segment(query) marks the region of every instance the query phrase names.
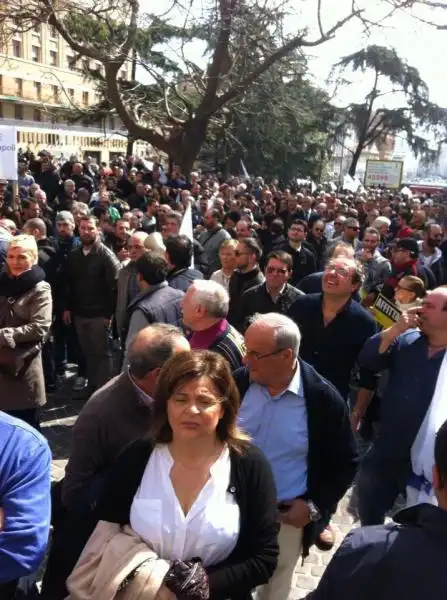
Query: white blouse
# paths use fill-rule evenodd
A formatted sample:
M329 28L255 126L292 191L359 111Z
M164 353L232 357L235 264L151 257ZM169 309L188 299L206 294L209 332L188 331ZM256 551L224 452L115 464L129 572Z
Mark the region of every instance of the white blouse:
M229 492L231 461L227 446L210 469L210 478L202 489L186 517L176 495L169 475L174 462L167 445L156 445L146 466L141 483L133 500L130 513L130 524L134 531L164 560L188 560L198 556L206 566L214 565L228 557L236 546L240 527L240 512L233 493Z

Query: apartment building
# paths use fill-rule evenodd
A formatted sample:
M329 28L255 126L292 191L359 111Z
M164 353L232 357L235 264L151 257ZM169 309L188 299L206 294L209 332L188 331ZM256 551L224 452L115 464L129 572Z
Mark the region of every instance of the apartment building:
M46 148L56 156L75 154L80 156L89 155L100 161L107 161L117 154L125 153L127 142L125 129L119 119L112 114L105 120L90 127L85 123L67 124L56 111L71 104L87 107L97 101L93 84L84 78L78 65L73 64L74 52L53 27L46 24L36 24L33 29L24 33L16 32L8 40L7 45L0 49L0 124L16 126L18 134L18 147L30 148L35 152ZM139 143L135 149L136 154L143 156L149 148L147 144ZM120 75L124 80L130 76L130 65L123 65ZM84 58L90 69L101 69L101 65Z

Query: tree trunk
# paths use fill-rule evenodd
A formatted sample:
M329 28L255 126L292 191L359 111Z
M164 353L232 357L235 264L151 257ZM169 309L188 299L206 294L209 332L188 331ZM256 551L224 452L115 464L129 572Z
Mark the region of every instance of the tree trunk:
M134 147L135 140L134 139L132 136L128 135L127 141L126 156L131 156L133 155Z
M358 145L354 153L352 158L350 167L348 172L350 176L354 178L356 173L357 165L361 155L363 149L361 145Z
M198 156L202 146L206 138L208 123L208 118L196 121L186 124L185 129L183 130L181 138L177 137L171 140L171 146L172 150L169 154L173 157L175 164L179 166L181 173L187 178L193 169L194 164Z

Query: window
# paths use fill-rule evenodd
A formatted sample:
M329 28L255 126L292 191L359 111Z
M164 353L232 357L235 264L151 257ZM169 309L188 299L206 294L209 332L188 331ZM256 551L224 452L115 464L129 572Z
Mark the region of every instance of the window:
M82 101L84 105L88 105L89 101L89 93L85 91L83 92L82 93Z
M34 82L34 86L36 98L40 100L41 98L42 87L40 82Z
M32 27L32 32L36 34L40 34L41 32L41 24L39 23L35 23Z
M74 57L71 53L66 55L66 60L67 68L71 68L70 69L74 68L75 65L73 64L74 58Z
M58 37L58 33L57 29L53 26L50 25L49 27L50 35L51 38L56 38Z
M20 58L22 57L22 42L18 40L12 40L13 57Z
M41 62L41 50L39 46L37 46L33 45L31 48L31 60L34 62Z
M17 120L23 120L23 105L19 104L15 104L14 106L15 118Z
M90 62L89 59L84 59L82 62L82 70L84 71L88 71L90 66Z
M120 74L120 78L124 81L128 80L127 79L127 71L123 70Z
M74 89L68 89L68 95L71 101L75 100L74 99Z
M16 91L16 95L20 97L22 97L23 93L23 80L19 78L15 78Z
M34 109L33 114L33 120L39 122L43 121L42 120L42 113L40 109Z
M109 116L109 128L113 130L114 128L115 130L115 121L113 116Z
M50 50L49 55L50 53L50 65L53 66L58 66L58 55L57 51L54 50Z
M53 84L52 89L53 101L55 102L59 102L59 90L58 86L54 85Z

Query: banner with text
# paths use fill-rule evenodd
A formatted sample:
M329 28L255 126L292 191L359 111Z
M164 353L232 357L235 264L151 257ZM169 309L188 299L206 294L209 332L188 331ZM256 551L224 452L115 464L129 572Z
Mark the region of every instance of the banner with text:
M15 127L0 126L0 178L5 178L11 180L16 181L18 176L17 169L17 133Z
M402 181L404 161L382 160L367 160L364 184L366 187L375 186L382 186L395 189L400 187Z
M377 323L386 329L390 327L400 319L401 312L394 303L393 303L380 293L370 310L374 317Z

